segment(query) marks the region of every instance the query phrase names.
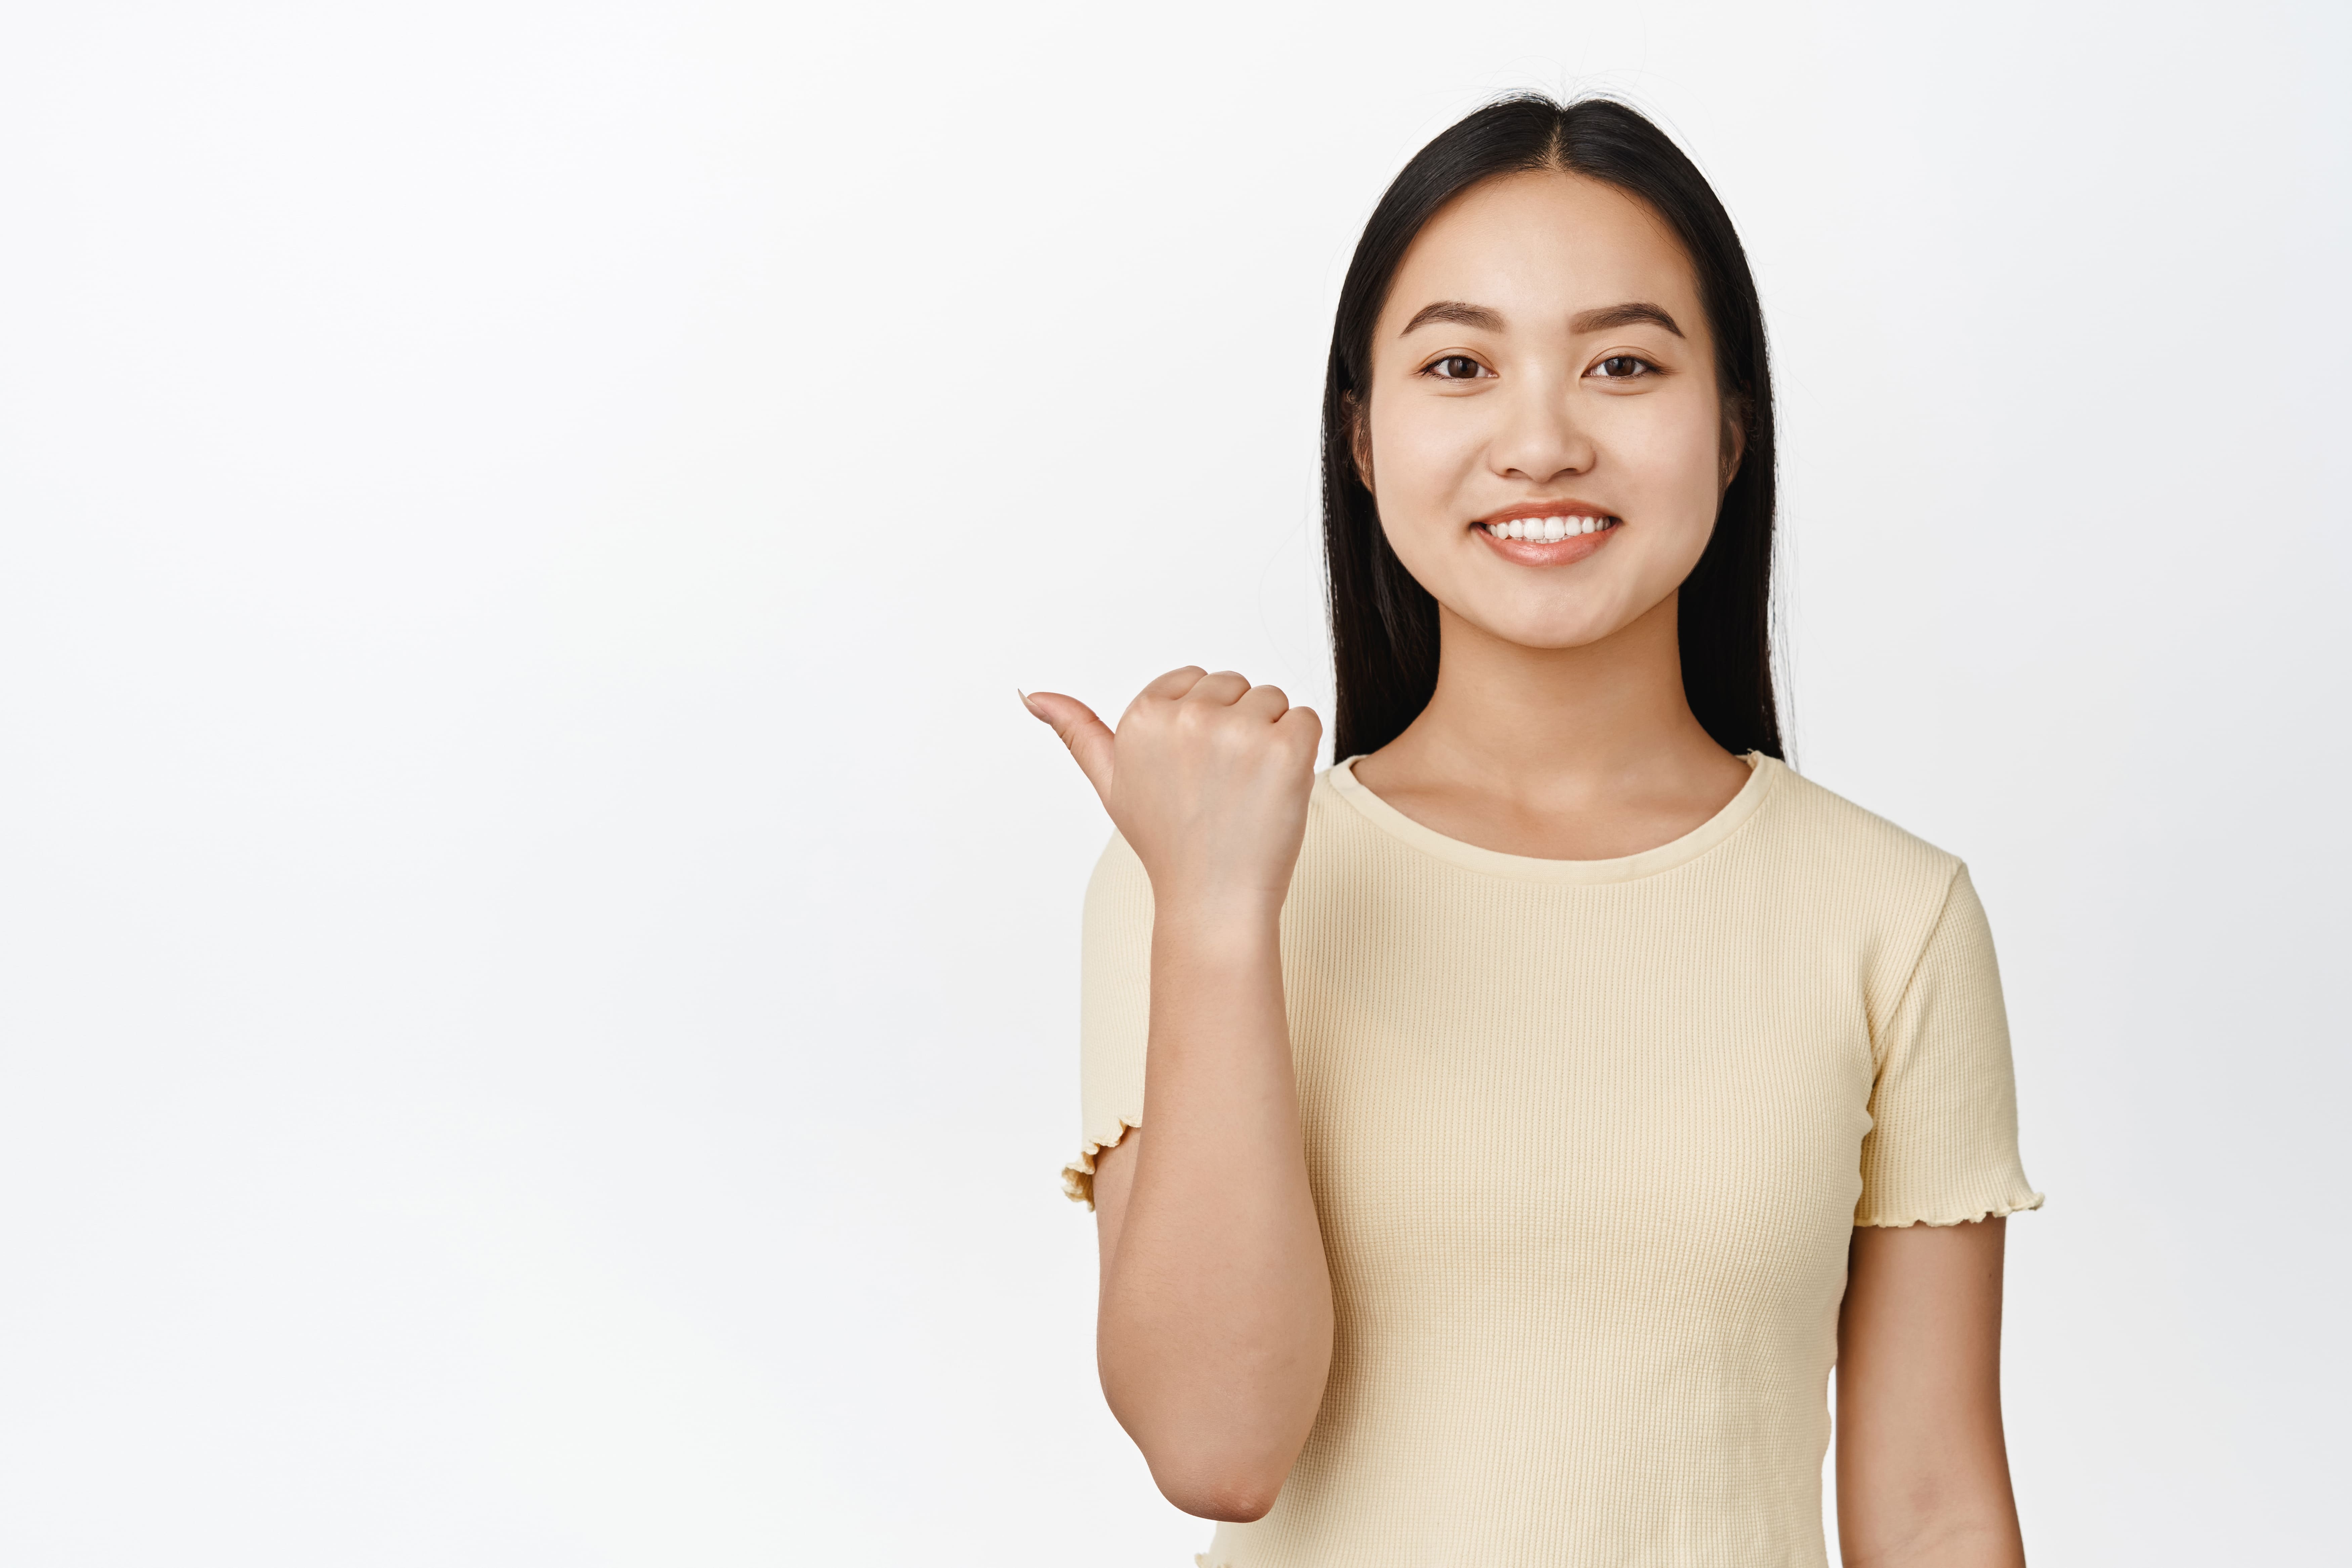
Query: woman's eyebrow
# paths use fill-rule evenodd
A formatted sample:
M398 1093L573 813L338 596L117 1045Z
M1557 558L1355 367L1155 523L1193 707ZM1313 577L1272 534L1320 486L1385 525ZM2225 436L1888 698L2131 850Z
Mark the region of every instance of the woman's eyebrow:
M1649 301L1629 301L1580 312L1570 321L1571 334L1582 335L1639 323L1658 325L1679 338L1685 335L1670 313L1662 307ZM1499 332L1507 330L1503 315L1488 307L1455 300L1439 300L1421 308L1400 332L1401 337L1433 322L1449 322L1482 331Z
M1500 313L1486 307L1454 300L1440 300L1425 306L1415 314L1400 332L1400 336L1406 335L1431 322L1446 321L1483 331L1500 332L1505 330L1504 320Z
M1660 326L1679 338L1685 336L1672 316L1660 306L1645 301L1630 301L1607 307L1598 308L1580 313L1570 321L1570 330L1573 334L1580 335L1644 322Z

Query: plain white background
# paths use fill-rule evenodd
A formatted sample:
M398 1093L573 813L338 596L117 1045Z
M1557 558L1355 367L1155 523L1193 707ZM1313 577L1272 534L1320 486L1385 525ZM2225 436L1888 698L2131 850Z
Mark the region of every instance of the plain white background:
M1796 762L1812 777L1969 858L2003 948L2037 1214L2012 1223L2008 1398L2021 1501L2042 1564L2343 1562L2347 684L2347 12L2327 5L2134 4L1439 5L15 5L0 29L0 1560L14 1565L1179 1564L1207 1533L1161 1503L1092 1386L1091 1225L1055 1188L1074 1136L1076 901L1106 825L1016 684L1118 705L1162 668L1231 665L1323 701L1313 421L1331 303L1356 229L1419 142L1497 89L1615 89L1654 112L1713 176L1749 245L1778 352ZM1538 1153L1542 1128L1496 1128L1496 1159Z

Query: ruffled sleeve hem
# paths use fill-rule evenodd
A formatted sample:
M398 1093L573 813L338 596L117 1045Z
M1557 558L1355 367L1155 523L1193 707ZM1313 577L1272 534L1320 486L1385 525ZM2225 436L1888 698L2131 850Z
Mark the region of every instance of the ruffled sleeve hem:
M1096 1157L1104 1150L1117 1146L1135 1125L1121 1119L1117 1122L1116 1130L1108 1140L1102 1142L1088 1142L1076 1158L1063 1168L1061 1174L1063 1189L1066 1197L1093 1210L1093 1181L1096 1169Z
M1894 1209L1858 1212L1853 1221L1855 1227L1902 1228L1916 1225L1944 1227L2041 1209L2045 1202L2043 1194L2030 1191L1999 1200L1934 1208L1920 1212Z

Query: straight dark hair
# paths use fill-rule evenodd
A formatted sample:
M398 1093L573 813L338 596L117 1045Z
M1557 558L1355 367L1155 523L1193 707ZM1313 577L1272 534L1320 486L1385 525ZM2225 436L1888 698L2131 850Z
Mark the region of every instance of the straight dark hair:
M1372 336L1396 273L1411 243L1443 205L1484 180L1510 173L1548 169L1598 179L1643 202L1676 234L1692 264L1714 342L1727 457L1739 437L1740 466L1723 496L1710 541L1680 591L1678 639L1685 696L1698 721L1727 751L1783 756L1770 647L1775 472L1773 405L1762 310L1743 248L1725 209L1698 169L1654 123L1629 106L1601 97L1568 104L1529 93L1490 103L1440 134L1405 165L1374 208L1348 270L1336 313L1323 408L1323 488L1328 596L1336 678L1335 757L1370 753L1396 738L1424 709L1435 689L1440 645L1436 601L1406 570L1389 544L1354 459L1354 423L1370 380Z

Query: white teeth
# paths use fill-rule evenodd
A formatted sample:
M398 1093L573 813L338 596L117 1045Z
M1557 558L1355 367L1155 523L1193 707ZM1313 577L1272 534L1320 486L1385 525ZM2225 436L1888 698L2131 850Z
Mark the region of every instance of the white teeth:
M1542 518L1522 518L1486 523L1486 530L1494 537L1517 541L1549 542L1603 531L1611 525L1607 516L1580 515L1560 515Z

